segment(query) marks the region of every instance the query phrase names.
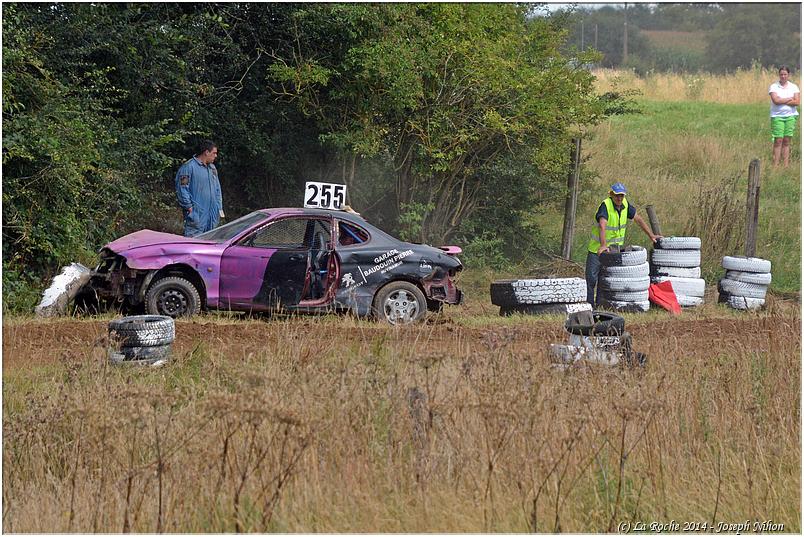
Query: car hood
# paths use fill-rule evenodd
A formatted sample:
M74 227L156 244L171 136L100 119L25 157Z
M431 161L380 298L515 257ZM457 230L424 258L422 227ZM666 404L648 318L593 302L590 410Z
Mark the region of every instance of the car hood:
M139 248L172 244L217 244L215 241L205 240L168 233L154 231L146 229L129 234L108 243L105 247L117 253Z

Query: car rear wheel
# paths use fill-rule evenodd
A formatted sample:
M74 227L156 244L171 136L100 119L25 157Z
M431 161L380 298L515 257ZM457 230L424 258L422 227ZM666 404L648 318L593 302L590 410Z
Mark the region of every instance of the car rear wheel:
M201 299L198 291L192 283L182 277L166 277L158 280L149 287L145 300L147 314L156 315L165 315L171 317L193 316L200 312Z
M375 295L373 307L377 319L385 321L393 325L408 324L423 319L427 311L427 303L424 295L420 289L411 283L400 281L396 281L386 285Z

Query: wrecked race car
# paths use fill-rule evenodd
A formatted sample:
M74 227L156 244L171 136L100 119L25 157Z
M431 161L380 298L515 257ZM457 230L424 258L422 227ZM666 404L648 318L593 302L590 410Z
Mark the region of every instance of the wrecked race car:
M147 313L174 317L194 315L205 309L257 312L293 311L306 313L347 311L399 325L422 320L428 311L439 311L443 304L461 304L462 292L456 287L455 277L463 268L457 256L462 250L452 245L440 248L400 241L368 223L356 214L339 210L276 208L256 211L201 235L189 237L147 230L132 233L107 244L101 251L101 261L76 298L76 305L103 304L143 309Z

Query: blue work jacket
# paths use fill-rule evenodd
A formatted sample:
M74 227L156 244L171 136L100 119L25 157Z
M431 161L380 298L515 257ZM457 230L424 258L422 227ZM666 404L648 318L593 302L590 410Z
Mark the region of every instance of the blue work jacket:
M185 236L193 236L214 229L218 224L222 207L222 194L217 170L214 164L204 165L194 156L182 165L175 176L175 187L177 199L184 212L185 222ZM192 212L188 215L188 209L192 206Z

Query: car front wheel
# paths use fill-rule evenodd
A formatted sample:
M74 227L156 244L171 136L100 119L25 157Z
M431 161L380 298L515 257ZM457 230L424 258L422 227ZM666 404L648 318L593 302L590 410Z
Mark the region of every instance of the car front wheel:
M180 277L166 277L158 280L149 287L145 297L146 313L153 315L163 315L175 318L180 317L197 315L200 311L201 300L197 288L189 281Z
M427 303L423 292L416 286L408 282L398 281L387 284L375 295L373 306L376 317L393 325L407 324L422 320L427 313Z

